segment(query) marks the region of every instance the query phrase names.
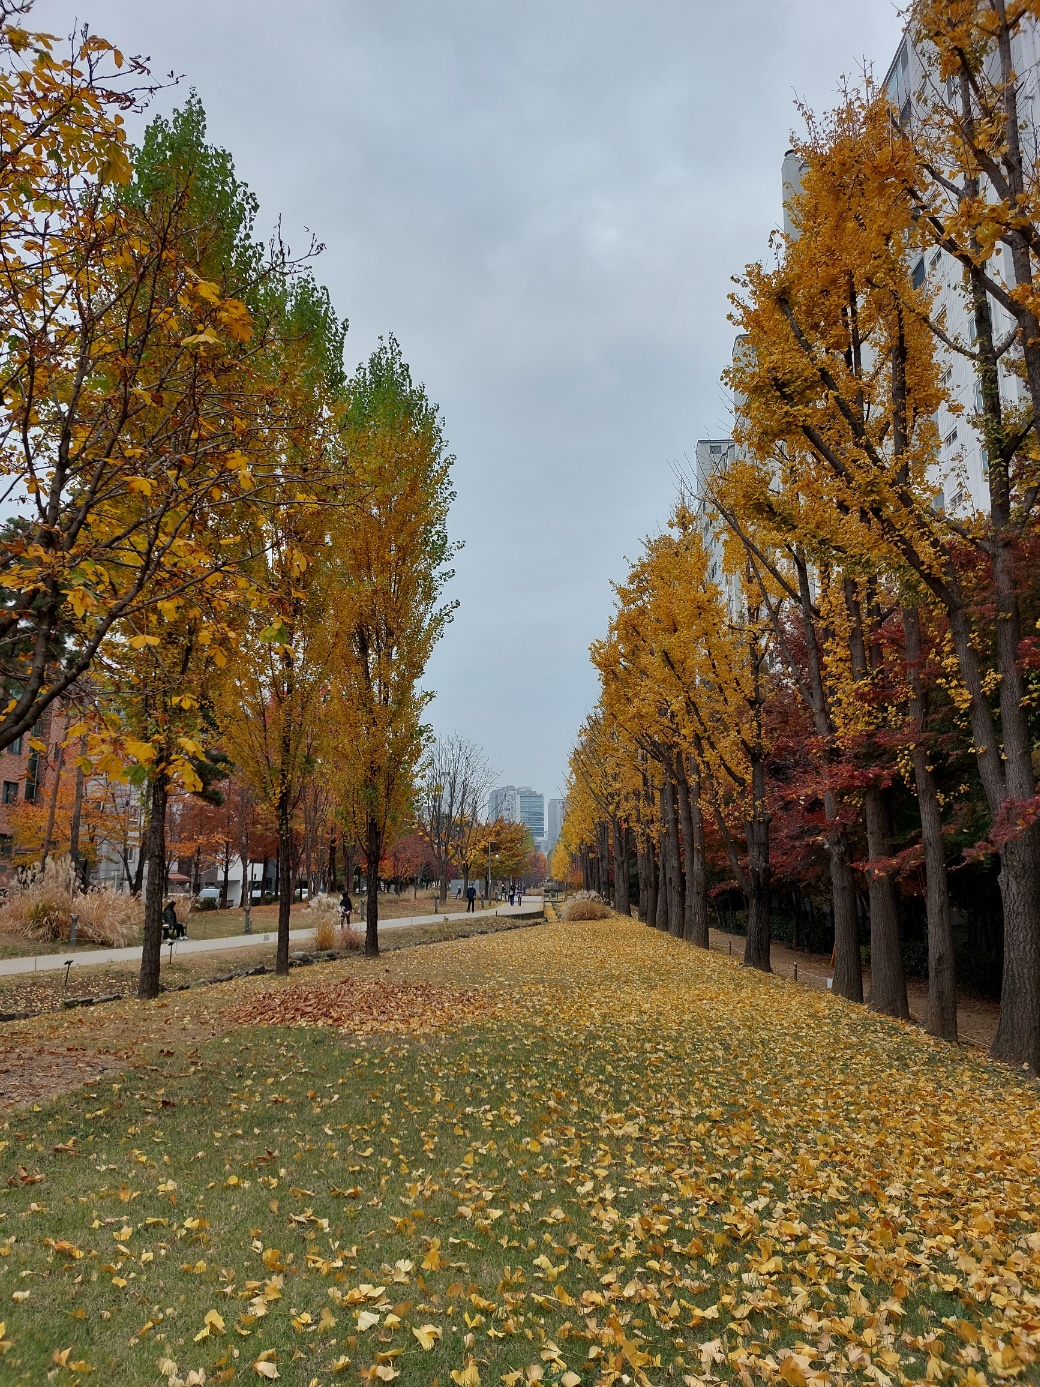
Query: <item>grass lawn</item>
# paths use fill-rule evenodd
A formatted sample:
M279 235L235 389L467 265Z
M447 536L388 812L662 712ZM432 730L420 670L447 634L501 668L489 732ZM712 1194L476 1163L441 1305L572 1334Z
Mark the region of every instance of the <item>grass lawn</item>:
M385 920L432 915L453 915L466 913L466 902L451 897L443 904L427 889L415 896L410 889L401 893L380 893L379 902L380 919ZM189 936L193 939L206 939L238 935L244 932L245 913L240 907L223 910L193 911L189 919ZM71 952L67 942L32 940L3 929L3 912L0 908L0 959ZM252 932L261 934L277 930L278 907L276 903L264 906L254 905L251 912ZM294 930L311 926L314 918L304 903L296 902L291 907L290 928ZM83 941L71 950L72 955L102 947L91 941ZM358 913L365 897L355 897L354 923L363 929L363 921ZM139 933L135 941L139 945L142 939Z
M715 1382L809 1384L1040 1380L1040 1112L1036 1082L834 998L702 953L624 920L507 932L309 969L284 981L261 978L3 1028L0 1075L23 1065L40 1101L7 1112L0 1126L0 1319L6 1321L2 1384L283 1382L293 1385L396 1381L405 1386ZM347 1030L274 1024L327 1009Z
M59 1006L65 997L135 995L138 987L140 959L129 962L99 965L83 963L72 968L66 983L65 970L0 975L0 1011L35 1012ZM160 981L168 989L261 965L274 966L276 948L275 931L256 931L259 940L254 946L179 955L170 962L165 944L160 956ZM494 930L516 928L516 921L508 918L472 917L456 913L448 921L396 927L381 937L381 947L388 952ZM307 939L292 942L291 953L308 946ZM0 1104L4 1093L0 1085Z

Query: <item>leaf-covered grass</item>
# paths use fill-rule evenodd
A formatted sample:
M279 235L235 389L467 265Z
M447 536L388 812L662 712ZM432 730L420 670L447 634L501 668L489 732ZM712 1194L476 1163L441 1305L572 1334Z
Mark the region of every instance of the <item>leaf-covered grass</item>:
M232 1010L273 983L236 984L196 1045L182 999L166 1043L150 1040L134 1068L37 1110L10 1114L1 1135L0 1306L8 1344L0 1381L149 1383L280 1380L290 1384L379 1381L419 1384L759 1381L789 1384L855 1382L1036 1380L1040 1333L1040 1119L1034 1082L842 1002L699 952L625 921L510 932L308 971L317 985L346 975L445 986L443 1025L421 1035L352 1037L333 1030L230 1026ZM458 1028L455 988L495 988L490 1019Z

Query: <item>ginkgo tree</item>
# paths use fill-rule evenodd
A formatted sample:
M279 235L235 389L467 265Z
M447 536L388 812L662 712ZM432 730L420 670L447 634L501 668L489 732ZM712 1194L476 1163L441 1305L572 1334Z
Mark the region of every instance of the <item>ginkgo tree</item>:
M340 749L337 777L344 822L361 845L366 865L366 953L378 954L378 885L383 846L395 836L412 805L416 776L430 735L422 717L432 695L420 683L433 648L449 622L454 604L442 601L453 548L446 531L452 458L446 453L441 420L422 387L414 382L395 338L381 344L347 384L348 405L343 432L356 498L349 524L341 536L342 560L350 576L340 617L343 642L337 664L333 703Z
M5 346L1 367L0 472L7 497L19 508L21 521L0 543L0 666L10 697L0 716L0 747L29 732L44 711L88 671L107 637L121 621L134 619L167 592L158 578L173 563L186 589L224 566L226 556L199 541L196 522L217 504L231 505L252 483L242 447L244 424L231 401L243 399L241 365L251 349L255 326L243 299L206 271L206 238L190 179L163 174L145 189L119 113L141 98L144 69L86 30L63 56L49 37L23 31L20 6L6 6L0 17L0 121L5 147L0 166L0 318Z

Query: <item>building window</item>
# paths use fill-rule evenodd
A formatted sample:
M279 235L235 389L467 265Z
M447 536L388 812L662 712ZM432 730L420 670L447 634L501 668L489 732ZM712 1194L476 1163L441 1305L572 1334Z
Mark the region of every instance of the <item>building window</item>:
M11 743L7 749L11 755L22 755L22 738L20 735Z
M9 805L17 802L19 785L18 782L8 781L3 781L3 805Z
M915 265L912 272L912 284L915 289L919 288L923 285L925 278L925 262L923 256Z
M944 438L943 443L943 447L951 447L957 440L958 435L956 427Z
M709 444L709 451L711 455L720 455L722 451L722 444Z
M901 126L907 128L910 124L912 116L912 104L911 100L908 96L901 107L899 119Z
M941 249L935 250L930 259L930 268L935 269L939 264L941 259L942 253Z
M9 834L0 834L0 859L10 859L13 854L13 835Z

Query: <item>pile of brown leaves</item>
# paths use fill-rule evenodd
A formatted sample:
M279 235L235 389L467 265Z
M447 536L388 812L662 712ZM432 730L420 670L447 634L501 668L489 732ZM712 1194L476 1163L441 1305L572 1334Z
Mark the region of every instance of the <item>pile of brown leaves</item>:
M357 1034L427 1034L463 1026L484 1018L497 1008L492 995L479 989L414 983L396 983L350 979L314 986L296 986L264 991L232 1007L226 1015L238 1025L333 1027Z

